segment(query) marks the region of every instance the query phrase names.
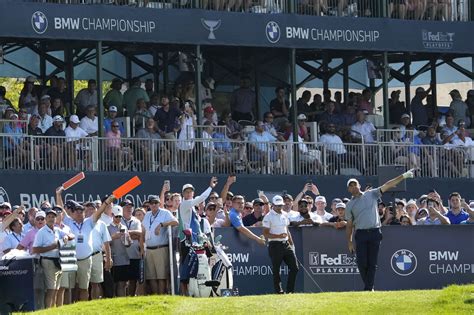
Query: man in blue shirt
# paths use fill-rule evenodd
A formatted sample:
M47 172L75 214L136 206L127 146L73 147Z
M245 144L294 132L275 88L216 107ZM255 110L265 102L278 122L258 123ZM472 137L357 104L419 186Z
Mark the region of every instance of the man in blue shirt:
M446 215L449 219L452 225L453 224L459 224L463 221L467 220L469 218L469 214L461 207L461 197L459 193L458 192L455 192L451 193L449 198L450 204L450 209Z
M246 236L251 239L254 240L261 245L265 245L265 240L259 237L252 232L246 227L244 225L242 219L241 213L243 210L245 202L244 197L240 195L237 195L232 198L232 207L229 213L229 219L232 227L233 227L238 231Z

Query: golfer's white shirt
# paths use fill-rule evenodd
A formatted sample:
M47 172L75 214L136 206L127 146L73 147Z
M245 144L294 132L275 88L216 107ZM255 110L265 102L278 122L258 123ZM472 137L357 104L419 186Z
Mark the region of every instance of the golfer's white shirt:
M288 233L287 228L290 222L287 215L283 210L281 214L279 214L272 209L263 219L262 226L270 229L270 234L277 234ZM288 237L284 238L272 238L268 241L287 241Z

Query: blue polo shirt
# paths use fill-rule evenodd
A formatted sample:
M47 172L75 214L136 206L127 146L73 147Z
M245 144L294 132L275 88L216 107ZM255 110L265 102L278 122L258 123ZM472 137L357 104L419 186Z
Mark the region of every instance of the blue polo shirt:
M235 208L231 208L230 212L229 213L229 217L231 225L235 228L238 228L244 225L240 214Z
M446 215L449 219L451 224L459 224L463 221L468 220L469 216L469 214L462 209L461 208L461 212L457 215L454 215L451 209Z

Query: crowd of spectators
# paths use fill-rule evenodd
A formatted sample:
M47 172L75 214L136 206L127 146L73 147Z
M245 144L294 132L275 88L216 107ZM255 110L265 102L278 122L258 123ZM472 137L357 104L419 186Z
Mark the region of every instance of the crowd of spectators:
M218 172L255 171L264 172L269 164L281 173L288 173L290 148L282 143L293 142L293 111L288 101L285 88L277 86L275 94L261 120L256 116L256 94L251 87L251 77L243 76L240 81L240 87L233 91L222 113L215 109L212 96L215 86L213 78L205 78L201 84L202 122L197 124L195 81L187 77L177 82L169 95L158 94L151 79L142 82L139 78L133 78L123 94L124 81L115 77L103 100L106 112L103 124L106 141L102 144L107 170L155 170L192 172L197 170L198 165L213 165ZM339 174L342 167L349 167L365 174L373 174L378 162L388 165L399 163L412 167L437 164L448 167L450 176L461 176L464 161L473 160L473 155L465 150L474 145L467 129L474 120L474 90L468 91L465 102L458 90L451 90L452 101L448 113L442 114L435 105L429 92L419 87L409 106L400 101L400 90L392 92L389 102L389 116L393 129L381 137L369 118L379 110L372 102L371 89L350 93L345 101L340 91L323 90L322 95L305 90L296 102L299 158L305 170L329 174ZM33 162L37 168L72 168L91 169L93 164L91 139L98 135L99 122L97 116L97 85L94 79L71 100L63 78L51 77L50 85L43 88L35 84L36 78L27 77L20 97L17 112L5 95L6 89L0 86L0 106L5 122L3 127L5 156L15 161L9 166L29 168ZM383 161L379 161L375 147L369 146L378 142L391 143L394 149L383 153ZM41 141L35 141L34 161L30 160L32 146L22 134L46 137ZM425 144L438 145L444 148L441 154L409 145ZM314 138L310 132L312 122L317 122L319 138ZM138 140L125 139L127 130ZM429 167L429 176L440 176ZM125 125L124 117L130 117L130 125ZM364 160L357 159L364 149ZM352 146L361 143L369 147ZM153 144L150 140L163 140ZM64 137L65 141L61 141L56 137ZM326 148L323 158L322 147Z
M461 0L387 0L383 1L369 0L290 0L295 2L297 13L304 14L322 16L382 17L383 5L387 5L388 16L392 18L422 20L431 20L450 21L463 20L469 7ZM236 12L271 13L282 13L287 6L279 1L257 0L232 0L228 1L218 0L203 0L197 4L200 8L210 10ZM46 2L57 3L80 4L101 4L127 6L150 8L190 8L194 5L191 1L135 0L70 0L66 2L62 0L49 0Z
M344 229L346 224L345 209L349 200L344 193L329 201L316 184L308 181L295 196L285 192L281 195L259 191L256 199L248 198L231 189L238 177L230 175L219 194L215 189L217 182L215 178L211 179L210 187L196 198L194 186L188 183L178 192L172 188L169 180L164 182L159 196L152 195L142 204L134 204L132 200L124 199L117 205L112 197L80 204L73 200L62 201L62 187L56 190L56 204L52 205L48 201L42 202L40 208L26 209L22 206L12 206L7 202L0 203L0 249L4 255L22 255L28 253L36 258L35 288L37 308L66 304L76 301L106 297L170 293L170 271L168 251L169 237L168 228L177 229L178 223L177 217L183 207L190 206L200 224L203 233L211 233L215 227L231 227L260 243L261 239L247 228L262 226L263 219L276 207L281 207L293 227L304 227ZM397 225L405 226L474 224L474 199L468 204L459 193L453 192L444 200L434 189L407 201L398 199L379 202L378 209L382 224L386 226ZM53 229L66 241L76 240L77 271L59 271L49 260L59 259L56 242L45 243L45 230ZM145 282L140 281L139 263L142 258L145 263Z

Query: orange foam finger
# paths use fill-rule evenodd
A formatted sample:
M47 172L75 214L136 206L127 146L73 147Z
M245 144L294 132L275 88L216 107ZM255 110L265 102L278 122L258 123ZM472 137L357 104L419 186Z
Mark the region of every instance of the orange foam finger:
M131 179L113 191L113 193L114 197L118 199L121 198L128 193L137 187L141 184L141 180L137 177L139 176L136 176Z

